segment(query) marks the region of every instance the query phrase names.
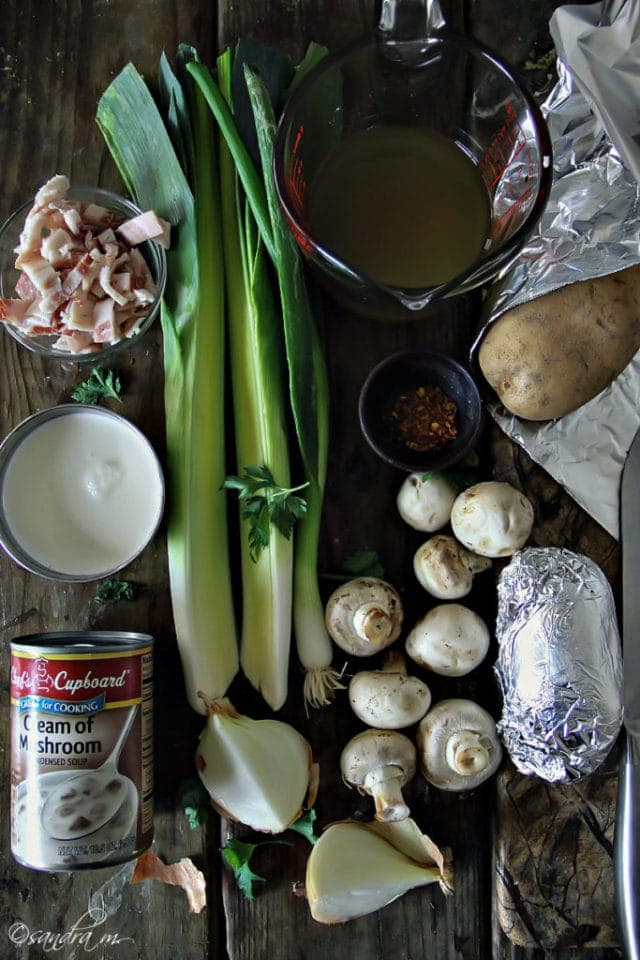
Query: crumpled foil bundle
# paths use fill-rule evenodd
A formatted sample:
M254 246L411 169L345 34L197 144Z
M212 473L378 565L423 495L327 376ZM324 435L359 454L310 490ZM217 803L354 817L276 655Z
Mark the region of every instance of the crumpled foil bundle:
M499 606L496 627L499 650L495 670L503 695L503 711L497 729L515 766L524 774L537 776L549 782L573 782L596 770L609 753L621 728L623 714L621 646L612 591L603 572L591 559L562 548L527 548L516 554L502 572L498 584Z
M640 136L638 126L640 95L640 0L560 7L549 23L557 50L559 80L542 107L551 135L554 157L554 179L548 204L534 235L503 276L492 286L485 308L486 321L471 350L472 360L488 324L507 310L570 283L606 275L640 262ZM524 421L510 414L497 402L489 404L490 412L500 427L569 492L576 501L615 538L619 536L619 482L625 458L640 421L640 352L608 388L576 411L557 420L541 423Z

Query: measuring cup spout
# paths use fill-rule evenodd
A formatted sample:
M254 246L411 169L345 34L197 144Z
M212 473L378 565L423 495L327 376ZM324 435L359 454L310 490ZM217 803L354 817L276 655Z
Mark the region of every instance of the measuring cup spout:
M380 18L377 29L383 40L414 40L425 37L442 28L446 25L438 0L383 0Z

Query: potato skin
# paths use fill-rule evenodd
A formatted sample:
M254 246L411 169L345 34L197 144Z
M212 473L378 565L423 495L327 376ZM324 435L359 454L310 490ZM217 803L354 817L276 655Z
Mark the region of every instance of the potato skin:
M640 347L640 266L634 266L604 277L576 282L507 311L489 326L478 351L478 361L481 371L507 410L524 419L538 421L558 418L576 409L594 397L622 372Z

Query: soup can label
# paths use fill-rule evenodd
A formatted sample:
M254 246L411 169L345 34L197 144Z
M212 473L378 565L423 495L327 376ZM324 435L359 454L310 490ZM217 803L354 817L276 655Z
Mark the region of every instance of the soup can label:
M13 857L25 866L43 870L69 870L107 865L133 859L151 844L153 829L153 638L147 634L95 631L31 635L11 642L11 842Z

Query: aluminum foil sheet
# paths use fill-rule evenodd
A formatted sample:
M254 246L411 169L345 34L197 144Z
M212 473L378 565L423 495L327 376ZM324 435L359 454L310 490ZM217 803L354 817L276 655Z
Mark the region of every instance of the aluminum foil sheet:
M550 782L573 782L594 771L604 760L615 741L622 723L622 656L614 601L609 583L600 568L588 558L563 548L528 548L515 555L500 576L498 584L499 605L496 628L499 650L495 670L503 695L503 711L497 729L513 762L523 774L538 776Z
M637 105L640 101L640 21L640 0L624 0L620 2L562 7L553 14L550 26L558 54L558 82L542 107L551 133L554 155L554 180L548 204L534 236L491 290L485 306L485 320L471 351L472 362L487 325L508 309L573 282L601 276L640 263L640 184L631 171L640 167ZM528 422L511 415L497 402L489 404L490 413L503 430L572 495L575 500L614 537L619 537L619 483L625 457L640 422L640 351L618 378L597 397L562 419L541 423ZM633 100L633 110L625 106Z

